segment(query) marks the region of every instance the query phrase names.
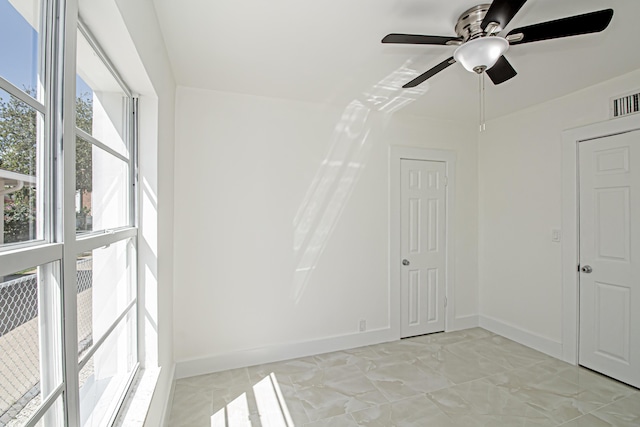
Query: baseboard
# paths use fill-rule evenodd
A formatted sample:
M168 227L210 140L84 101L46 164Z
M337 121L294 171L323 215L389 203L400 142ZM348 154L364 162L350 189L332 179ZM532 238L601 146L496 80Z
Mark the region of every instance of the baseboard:
M200 375L232 369L280 361L343 350L392 341L398 339L397 333L390 328L376 330L296 343L289 343L216 355L200 358L178 361L176 365L176 379Z
M458 317L454 319L452 327L447 330L448 332L461 330L473 328L479 326L479 315L470 315L468 316Z
M479 315L479 326L487 330L539 351L555 358L562 359L563 352L562 349L562 343L541 336L508 323L486 316Z
M161 420L160 426L165 427L169 427L169 422L173 404L173 400L175 388L176 364L177 363L173 363L170 372L169 376L171 383L170 390L166 398L164 409Z

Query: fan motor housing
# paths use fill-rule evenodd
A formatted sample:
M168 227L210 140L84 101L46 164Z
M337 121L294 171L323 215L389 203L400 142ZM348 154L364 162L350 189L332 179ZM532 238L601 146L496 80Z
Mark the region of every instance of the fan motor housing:
M489 9L492 4L480 4L469 9L462 14L460 16L455 27L456 34L460 37L462 37L464 42L483 36L484 32L481 27L482 22Z

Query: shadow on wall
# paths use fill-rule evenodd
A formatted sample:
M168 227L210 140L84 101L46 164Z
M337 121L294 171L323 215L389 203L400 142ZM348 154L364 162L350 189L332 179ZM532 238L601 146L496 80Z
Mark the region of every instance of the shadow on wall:
M388 117L411 103L426 93L429 88L428 83L409 89L403 89L402 85L418 75L418 71L410 68L415 59L411 59L372 87L370 91L363 93L361 99L355 99L347 105L333 134L331 147L315 176L294 218L293 226L294 260L296 266L293 273L293 286L291 296L297 305L304 294L310 278L334 228L367 162L371 144L368 137L372 126L370 112L379 112Z

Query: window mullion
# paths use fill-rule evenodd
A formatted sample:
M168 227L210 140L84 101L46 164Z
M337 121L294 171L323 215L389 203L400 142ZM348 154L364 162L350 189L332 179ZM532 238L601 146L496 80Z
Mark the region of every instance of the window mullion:
M123 311L115 320L109 328L101 337L100 336L90 349L88 349L79 362L79 370L81 370L89 360L101 346L110 336L128 314L136 303L135 299L128 304L128 305Z
M0 76L0 88L28 105L36 110L41 113L45 113L45 105L42 104L22 90L20 89L4 78Z
M44 264L61 259L63 249L62 244L43 244L45 245L30 246L22 247L18 249L0 253L0 276L8 275L16 271L22 270L34 266Z
M138 113L139 99L136 97L132 97L130 102L129 125L129 145L131 158L130 171L132 191L131 190L130 204L132 208L130 211L131 218L130 223L139 228L138 214L139 210L138 204L140 195L139 192L138 174L139 170L138 153L138 140L139 136L138 121Z
M129 163L129 158L119 153L110 147L86 132L76 127L75 131L78 136L95 146L107 152L113 156L118 158L124 162Z
M77 289L76 255L74 251L76 235L75 212L75 164L76 160L75 137L75 91L76 69L76 31L78 19L78 0L60 0L60 28L58 33L61 37L57 51L63 54L57 58L62 62L58 64L58 86L62 101L62 111L59 111L59 132L57 136L60 141L62 164L58 170L62 177L61 183L58 187L61 197L57 198L62 210L58 220L58 236L62 237L64 243L63 256L63 302L64 320L63 324L64 350L64 374L65 382L66 426L71 427L80 427L80 401L78 377Z
M99 233L84 235L76 240L74 244L74 253L77 254L90 251L101 247L105 247L109 245L128 238L136 237L138 233L138 229L131 227L128 227L115 230L109 230L103 233Z
M78 28L86 39L93 50L100 59L107 69L116 80L128 98L132 98L132 94L128 87L116 69L102 49L100 45L96 40L92 33L80 18L78 18Z
M58 398L63 392L64 388L62 384L46 396L43 400L41 407L34 413L24 426L25 427L32 427L36 426L41 423L42 418L47 412L55 403Z

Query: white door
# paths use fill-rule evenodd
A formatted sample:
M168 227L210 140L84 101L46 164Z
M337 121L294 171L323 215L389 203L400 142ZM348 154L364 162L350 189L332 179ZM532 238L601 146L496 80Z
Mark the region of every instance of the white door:
M579 143L580 249L580 325L579 364L640 388L640 130Z
M401 338L435 332L444 331L445 321L446 245L445 199L446 195L446 166L445 162L412 160L402 159L401 167L401 259L396 261L402 263L401 284Z

